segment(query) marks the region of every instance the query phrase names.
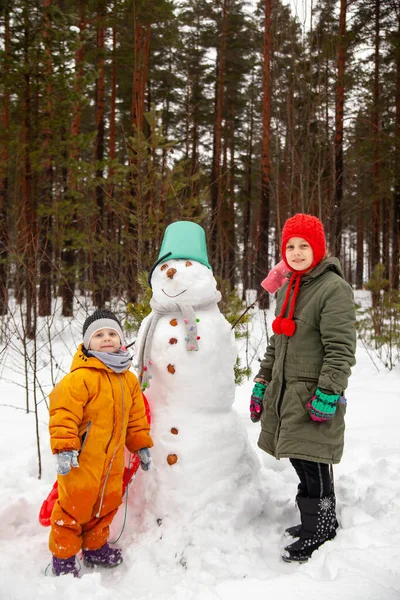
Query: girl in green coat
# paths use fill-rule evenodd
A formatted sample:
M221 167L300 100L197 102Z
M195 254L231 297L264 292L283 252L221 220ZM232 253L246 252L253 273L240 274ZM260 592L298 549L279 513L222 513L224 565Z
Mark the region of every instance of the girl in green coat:
M258 446L278 459L288 457L299 478L296 500L300 511L301 525L288 528L285 532L297 540L285 548L282 558L286 561L306 562L317 547L336 536L337 523L335 507L336 503L331 474L331 465L339 462L343 453L345 404L344 394L355 358L356 341L355 310L352 289L345 283L338 259L327 257L325 236L322 223L314 215L298 214L286 221L282 233L282 256L288 270L287 281L278 293L276 317L272 325L273 333L256 377L250 405L251 419L255 422L261 420L261 430Z

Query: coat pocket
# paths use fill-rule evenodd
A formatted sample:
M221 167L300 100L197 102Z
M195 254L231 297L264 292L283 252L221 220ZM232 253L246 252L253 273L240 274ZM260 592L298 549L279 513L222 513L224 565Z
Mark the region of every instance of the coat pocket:
M308 424L310 420L307 404L315 393L317 387L318 381L308 378L302 377L298 377L289 389L290 391L290 407L288 407L288 412L290 420L294 423L304 423Z
M79 431L79 437L81 442L81 446L79 451L79 455L81 453L86 442L92 425L92 421L90 421L82 427Z

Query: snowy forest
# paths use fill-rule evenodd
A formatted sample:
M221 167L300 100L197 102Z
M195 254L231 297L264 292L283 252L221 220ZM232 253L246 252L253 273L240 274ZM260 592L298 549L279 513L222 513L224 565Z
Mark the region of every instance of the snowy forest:
M257 287L278 257L277 243L285 218L298 211L319 215L325 225L331 253L341 258L347 280L360 289L381 263L383 278L393 290L399 287L400 165L400 9L397 0L322 0L298 3L307 13L302 21L293 6L280 0L247 1L231 0L2 0L0 16L0 315L8 314L10 296L26 305L27 330L33 335L37 316L51 315L52 299L61 296L63 316L72 316L75 296L85 294L99 307L112 298L134 301L141 295L137 276L156 260L165 227L174 220L190 219L205 227L213 270L220 279L243 290Z
M5 549L0 569L0 598L6 600L76 600L77 596L101 600L231 600L253 598L348 600L399 600L400 596L400 391L400 0L0 0L0 538ZM39 518L57 478L49 433L49 393L70 369L86 320L92 309L108 307L118 315L139 377L138 334L156 291L157 273L148 287L147 274L159 254L167 227L181 221L205 229L207 253L196 267L193 257L182 265L197 286L202 278L192 275L201 267L223 298L197 318L198 288L192 288L196 333L191 333L201 351L178 354L187 318L162 315L159 347L177 355L162 373L173 379L167 408L175 419L165 436L159 427L156 370L151 354L152 388L145 390L150 400L153 462L151 471L137 470L112 525L108 541L122 548L124 561L118 569L88 570L78 555L79 577L54 577L48 543L49 531ZM281 258L280 239L285 220L297 212L311 213L323 221L330 254L340 257L345 278L352 286L357 313L357 360L346 392L347 406L344 456L334 469L338 535L320 547L306 565L283 562L284 530L299 521L295 499L299 480L288 459L277 460L258 447L260 425L249 418L249 403L260 360L270 339L277 297L261 291L260 283ZM174 463L158 461L167 439L172 448ZM174 474L155 486L161 463Z

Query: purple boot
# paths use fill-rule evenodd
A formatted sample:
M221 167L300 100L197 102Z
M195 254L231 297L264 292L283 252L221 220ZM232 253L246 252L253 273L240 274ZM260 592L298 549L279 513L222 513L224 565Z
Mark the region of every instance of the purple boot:
M76 559L75 555L65 559L59 558L53 555L52 564L52 570L54 575L58 576L68 574L73 574L74 577L78 577L78 571L76 563Z
M95 566L99 566L107 568L113 568L117 566L123 562L123 560L120 549L110 547L108 543L106 543L100 548L95 550L83 549L83 561L85 566L89 568L94 568Z

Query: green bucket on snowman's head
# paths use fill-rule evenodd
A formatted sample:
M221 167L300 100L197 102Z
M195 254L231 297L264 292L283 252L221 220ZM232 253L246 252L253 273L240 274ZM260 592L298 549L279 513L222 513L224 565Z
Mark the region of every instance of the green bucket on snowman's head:
M149 272L148 281L151 288L151 277L154 270L158 264L168 259L191 259L205 265L207 268L212 269L208 261L208 257L205 232L203 228L196 223L188 221L178 221L169 225L166 229L157 261L153 264Z

